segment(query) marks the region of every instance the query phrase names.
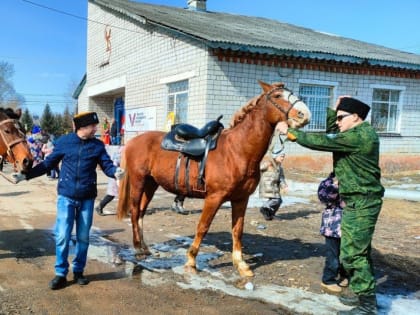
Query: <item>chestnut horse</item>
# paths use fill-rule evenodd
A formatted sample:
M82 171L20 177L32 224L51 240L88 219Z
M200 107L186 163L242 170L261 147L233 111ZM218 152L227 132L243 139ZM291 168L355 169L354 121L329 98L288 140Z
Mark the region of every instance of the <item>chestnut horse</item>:
M2 161L5 157L11 164L13 162L14 170L24 173L28 171L32 166L33 158L26 140L26 136L24 131L18 120L21 115L21 111L14 111L10 108L6 109L0 108L0 157Z
M126 172L120 183L118 211L118 218L123 219L131 210L131 218L133 237L133 244L138 256L151 254L143 238L143 219L148 205L158 187L162 186L168 192L194 198L204 199L204 204L194 239L187 253L186 271L196 272L196 259L202 239L206 234L220 206L227 201L231 201L232 211L232 260L241 277L252 277L253 273L247 263L243 260L242 249L242 238L245 213L249 197L257 187L260 177L259 164L267 150L277 123L286 120L291 127L300 128L309 122L310 112L306 105L280 83L271 85L260 81L263 93L250 101L233 116L230 128L222 131L215 149L209 152L205 168L205 191L193 190L199 174L197 161L190 160L189 180L185 181L185 172L179 172L181 182L191 183L191 187L185 188L185 184L175 187L175 170L178 153L161 149L161 142L166 133L158 131L149 131L135 137L126 144L121 166Z

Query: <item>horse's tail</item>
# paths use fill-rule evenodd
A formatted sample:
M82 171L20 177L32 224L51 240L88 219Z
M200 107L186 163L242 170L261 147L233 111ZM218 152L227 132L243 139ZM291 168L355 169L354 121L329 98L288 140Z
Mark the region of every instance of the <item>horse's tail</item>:
M128 168L127 170L126 163L125 154L122 154L120 167L125 170L125 173L119 184L119 190L117 214L117 219L121 220L128 216L129 210L130 210L129 203L130 190L129 177Z

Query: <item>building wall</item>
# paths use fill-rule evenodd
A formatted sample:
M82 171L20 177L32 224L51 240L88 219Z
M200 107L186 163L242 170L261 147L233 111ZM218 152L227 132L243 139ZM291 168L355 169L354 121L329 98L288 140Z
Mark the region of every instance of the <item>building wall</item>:
M199 125L204 123L207 117L206 108L207 86L206 74L207 70L207 50L195 44L164 33L158 32L148 26L139 26L125 19L108 13L89 3L89 19L103 24L88 22L88 28L87 73L86 92L81 95L80 105L88 103L91 108L102 107L102 113L112 116L113 100L119 96L124 96L126 109L152 106L157 107L157 130L164 130L166 122L167 84L184 79L189 79L189 106L188 119L190 123ZM106 25L112 25L111 32L111 53L106 52L106 42L104 38ZM109 96L107 102L103 102L103 94L98 101L98 95L92 96L93 91L106 89L108 81L111 90L103 93ZM126 82L115 87L115 91L112 91L112 81Z
M335 95L350 94L370 104L373 84L400 86L404 87L403 101L404 105L401 123L401 136L381 136L381 153L420 153L420 123L420 86L417 80L376 76L356 75L265 66L252 64L221 61L210 53L204 45L193 42L181 35L177 36L155 29L148 25L139 25L125 18L107 13L89 2L89 9L87 64L87 78L85 87L79 97L79 108L96 110L100 116L112 117L113 102L116 97L124 96L126 109L153 106L157 108L156 129L164 130L166 123L167 83L174 82L184 79L189 79L189 103L188 122L199 127L209 120L217 118L221 114L225 115L222 121L227 128L234 112L247 103L249 99L262 93L257 81L261 80L271 83L281 81L289 88L297 93L301 80L309 80L321 82L332 82L336 84ZM287 144L288 153L306 155L326 154L304 149L296 144ZM106 51L105 33L109 28L111 24L111 51ZM127 140L134 135L127 134ZM94 23L89 21L96 21L103 24Z
M316 82L329 82L335 85L334 98L340 95L351 95L369 104L372 104L372 85L391 86L398 86L404 90L402 98L403 106L400 124L400 135L381 135L381 153L420 153L420 126L418 122L420 118L420 80L376 76L356 75L308 70L290 69L249 64L220 61L214 56L209 63L209 86L208 90L209 96L209 104L214 112L214 116L218 115L218 111L225 114L225 123L237 109L246 104L249 99L263 92L256 81L261 80L269 83L278 82L284 82L288 88L298 93L301 80ZM287 147L291 153L304 154L326 154L305 149L297 145L292 145Z

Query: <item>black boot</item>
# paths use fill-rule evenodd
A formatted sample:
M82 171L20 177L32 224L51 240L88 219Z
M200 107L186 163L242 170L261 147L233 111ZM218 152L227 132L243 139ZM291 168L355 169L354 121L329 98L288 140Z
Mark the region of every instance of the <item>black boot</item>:
M343 295L339 296L339 299L342 304L349 306L358 306L359 304L359 296L353 293L351 294Z
M359 295L359 305L356 307L348 311L341 311L340 310L339 315L376 315L377 313L377 304L376 297L375 293L370 295Z
M102 209L99 205L95 207L95 210L98 215L102 216L106 215L102 212L104 211Z
M273 211L269 208L265 207L261 207L260 210L260 212L263 216L265 220L269 221L273 219L274 215Z
M64 288L67 284L67 282L66 277L59 276L55 276L55 278L50 281L49 286L51 290L56 290Z
M82 272L74 272L74 280L77 284L82 285L87 285L89 282L89 280L84 276Z
M177 197L171 207L171 209L175 212L179 214L186 215L188 214L188 210L187 212L183 207L183 200L179 200Z

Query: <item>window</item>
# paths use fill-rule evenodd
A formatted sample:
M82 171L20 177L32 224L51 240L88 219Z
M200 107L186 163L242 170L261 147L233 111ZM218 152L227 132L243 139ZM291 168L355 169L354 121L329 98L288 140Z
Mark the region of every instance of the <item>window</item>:
M178 123L187 123L188 101L188 80L180 81L168 84L168 98L167 111L168 117L173 114L173 123L177 124Z
M310 84L301 84L299 90L299 96L307 105L311 111L312 115L310 123L305 128L305 130L314 131L325 131L326 127L326 110L330 105L332 101L333 97L333 87L331 86Z
M401 92L400 90L382 89L378 88L373 90L372 104L371 115L371 124L377 132L397 132L397 123L400 112L399 109L400 96Z

